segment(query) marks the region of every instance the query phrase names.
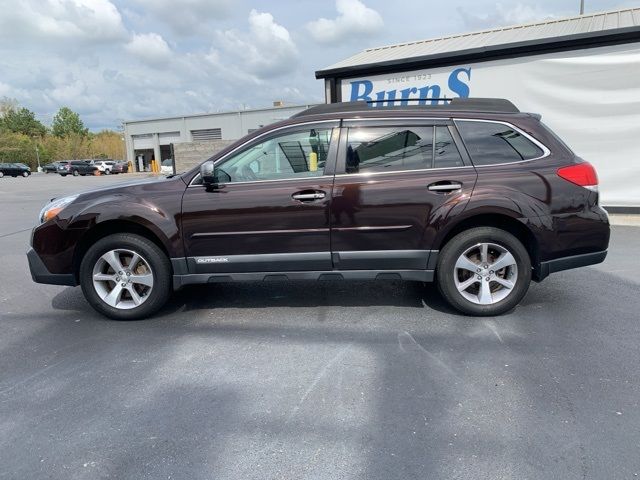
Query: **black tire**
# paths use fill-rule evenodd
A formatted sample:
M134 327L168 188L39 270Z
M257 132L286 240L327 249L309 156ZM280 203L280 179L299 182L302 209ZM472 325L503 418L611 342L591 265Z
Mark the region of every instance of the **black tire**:
M521 242L513 235L503 230L492 227L476 227L463 232L450 239L441 251L437 262L436 279L438 287L445 300L455 309L465 314L473 316L495 316L503 314L515 308L527 292L531 281L531 262L528 252ZM513 256L517 270L517 277L512 289L505 297L495 303L483 305L471 301L458 291L454 275L458 275L456 268L456 262L466 251L481 243L491 243L506 249ZM492 287L499 289L504 288L492 282L488 282ZM486 271L482 271L479 276L484 275ZM469 289L478 288L470 285ZM483 276L481 282L487 279ZM472 274L469 278L476 276Z
M66 174L60 174L60 176L65 177L68 175Z
M105 169L105 175L110 175L111 173L112 172L108 169Z
M98 312L114 320L135 320L149 317L158 311L166 302L172 291L172 277L170 261L162 250L152 241L139 235L124 233L122 234L114 234L101 239L91 246L84 256L80 266L79 278L83 293L89 304ZM114 249L121 249L130 250L138 254L145 259L151 269L153 276L153 287L144 302L136 307L128 309L120 309L109 305L99 297L93 282L93 271L94 267L102 255Z
M73 170L72 174L73 176L77 176L79 175L79 171L77 170Z
M0 171L0 178L4 177L4 172Z
M29 176L30 174L30 173L25 171L25 172L22 173L22 176L25 178Z

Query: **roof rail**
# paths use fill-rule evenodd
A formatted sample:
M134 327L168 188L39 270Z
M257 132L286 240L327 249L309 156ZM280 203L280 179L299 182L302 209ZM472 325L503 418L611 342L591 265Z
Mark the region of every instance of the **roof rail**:
M426 99L400 99L344 102L317 105L294 115L290 118L331 113L365 111L370 108L396 110L403 109L416 110L423 109L432 110L463 111L493 113L520 113L519 109L509 100L496 98L430 98ZM445 102L432 105L421 104L409 106L409 102L427 102Z

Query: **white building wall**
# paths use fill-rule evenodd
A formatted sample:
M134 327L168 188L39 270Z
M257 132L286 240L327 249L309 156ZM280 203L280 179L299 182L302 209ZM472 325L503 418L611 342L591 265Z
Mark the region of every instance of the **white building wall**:
M188 116L125 122L125 140L133 145L136 136L154 134L165 134L173 132L179 132L179 142L192 142L191 130L197 130L221 128L223 140L236 140L247 134L250 129L255 129L287 118L313 105L302 105L298 106L273 108ZM168 136L160 135L159 140L161 145L172 143L178 143L175 137L170 140Z
M341 80L342 101L383 98L419 98L420 89L430 88L428 96L453 97L468 95L472 97L496 97L510 99L520 110L541 113L543 122L549 126L580 156L594 165L599 173L603 205L612 206L640 206L640 45L636 43L517 58Z

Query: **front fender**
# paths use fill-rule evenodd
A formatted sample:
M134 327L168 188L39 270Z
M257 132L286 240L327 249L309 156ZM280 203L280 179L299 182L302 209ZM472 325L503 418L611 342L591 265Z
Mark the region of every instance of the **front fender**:
M177 196L171 206L165 204L168 202L156 202L124 193L114 193L90 200L84 205L67 220L66 228L82 230L87 234L95 227L106 222L117 221L133 223L148 230L157 237L171 257L183 257L183 249L178 222L179 214L179 207L181 196Z

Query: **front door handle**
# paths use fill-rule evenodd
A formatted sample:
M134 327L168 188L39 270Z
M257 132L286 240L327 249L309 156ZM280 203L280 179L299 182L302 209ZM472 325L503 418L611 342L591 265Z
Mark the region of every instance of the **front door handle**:
M292 199L305 202L319 200L325 198L326 193L322 191L306 191L304 192L299 192L292 195Z
M462 184L458 182L448 181L438 182L428 185L428 190L441 193L446 193L456 191L462 189Z

